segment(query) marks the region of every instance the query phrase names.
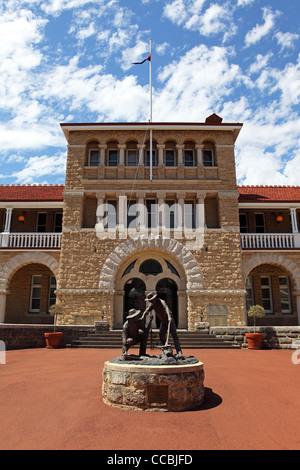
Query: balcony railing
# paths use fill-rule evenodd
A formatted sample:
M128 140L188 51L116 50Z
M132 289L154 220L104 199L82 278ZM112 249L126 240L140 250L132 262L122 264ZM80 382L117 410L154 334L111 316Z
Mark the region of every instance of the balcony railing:
M269 234L263 233L259 234L255 233L241 233L241 241L242 249L290 249L299 248L299 234L290 234L267 233Z
M60 249L61 245L61 233L2 233L0 236L0 248L27 249L44 249L48 248L55 249Z

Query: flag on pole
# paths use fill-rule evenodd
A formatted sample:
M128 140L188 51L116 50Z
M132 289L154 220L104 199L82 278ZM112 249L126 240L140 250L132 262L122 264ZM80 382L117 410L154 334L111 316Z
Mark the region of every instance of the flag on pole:
M132 63L135 65L138 65L143 64L147 61L151 62L151 55L148 56L141 62Z

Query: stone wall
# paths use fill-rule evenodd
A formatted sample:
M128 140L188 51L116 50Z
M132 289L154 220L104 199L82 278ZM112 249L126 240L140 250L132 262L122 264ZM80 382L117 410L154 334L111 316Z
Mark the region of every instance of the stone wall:
M3 325L0 325L0 340L5 342L6 350L28 349L35 348L42 348L46 347L46 342L44 337L44 333L53 332L53 326L39 325L16 325L7 324ZM70 326L59 326L56 331L61 331L63 334L62 347L63 347L82 336L86 335L95 329L91 327L79 326L68 327Z
M263 344L263 349L294 349L293 343L298 340L300 343L300 326L286 327L275 326L273 327L257 327L256 332L264 333ZM245 334L254 332L254 327L210 327L210 333L214 334L218 337L228 341L234 341L242 347L247 349L247 340Z

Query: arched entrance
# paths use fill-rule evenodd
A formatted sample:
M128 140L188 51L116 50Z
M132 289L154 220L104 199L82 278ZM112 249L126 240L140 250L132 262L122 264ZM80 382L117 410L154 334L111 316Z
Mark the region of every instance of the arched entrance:
M154 252L144 253L128 258L126 262L120 267L116 277L115 314L114 328L118 329L122 327L129 310L132 308L143 310L148 306L145 300L147 293L157 291L160 298L164 299L167 303L174 317L177 327L182 328L187 328L186 287L186 281L185 274L181 266L173 260L167 259L166 254ZM159 327L159 321L155 320L156 326Z
M123 323L125 322L128 312L132 309L140 310L144 311L146 307L145 297L146 287L144 282L137 278L129 279L126 283L124 287L124 304Z

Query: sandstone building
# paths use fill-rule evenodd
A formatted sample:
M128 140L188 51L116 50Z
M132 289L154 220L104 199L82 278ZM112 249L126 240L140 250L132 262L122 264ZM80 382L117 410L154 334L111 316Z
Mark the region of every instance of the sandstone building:
M0 222L2 229L0 244L0 323L52 323L48 307L58 299L65 311L60 323L66 325L91 325L103 319L109 322L111 329L120 329L130 308L144 309L146 294L154 290L169 303L179 329L193 330L197 322L204 320L213 325L243 326L248 324L247 310L251 304L262 304L266 311L263 325L300 325L300 187L236 186L234 146L242 127L241 123L225 123L214 114L203 123L136 123L61 124L68 146L66 181L65 186L0 186Z

